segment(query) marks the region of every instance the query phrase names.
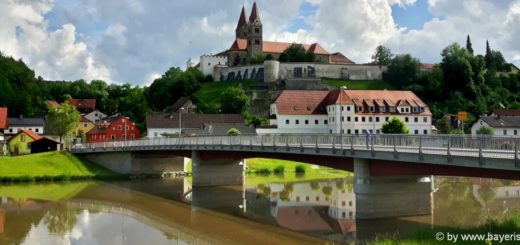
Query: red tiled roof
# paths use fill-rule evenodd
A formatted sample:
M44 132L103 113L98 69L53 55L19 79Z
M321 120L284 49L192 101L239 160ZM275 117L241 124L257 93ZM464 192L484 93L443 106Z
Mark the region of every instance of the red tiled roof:
M17 133L17 134L10 138L10 140L15 138L16 136L21 134L24 133L30 137L35 141L40 139L43 138L36 133L31 130L21 130L21 131Z
M8 120L8 108L6 107L0 107L0 129L7 129L9 127Z
M422 114L431 114L426 104L411 91L368 90L344 90L340 97L340 90L326 91L285 90L284 90L274 103L276 103L278 114L293 115L326 114L325 106L333 104L354 104L362 107L364 102L371 107L375 103L380 104L384 102L389 106L408 105L424 107L426 111Z
M70 99L66 102L68 102L68 104L77 108L85 108L94 110L96 105L96 99Z
M355 64L354 62L345 56L341 53L340 52L336 52L336 53L331 54L330 59L330 63L341 64Z
M287 228L291 230L308 232L315 231L332 231L332 229L328 223L320 214L323 208L315 207L306 207L295 206L291 207L279 207L277 211L276 222L282 227Z
M51 107L52 108L58 107L61 105L56 101L52 100L48 100L47 102L46 100L47 105Z
M425 63L421 63L420 68L423 69L430 70L432 69L437 65L433 64Z
M303 115L318 114L322 114L326 112L323 103L327 97L330 91L314 91L292 90L284 90L278 97L275 102L277 106L277 114L294 115Z
M501 109L497 109L493 111L493 114L497 116L520 116L520 110L511 110Z
M294 43L279 42L267 41L263 41L262 46L262 50L264 53L268 53L281 54ZM247 50L248 43L247 39L237 38L233 43L229 50L232 51L243 51ZM306 51L309 50L315 54L322 54L327 55L329 54L318 42L313 44L304 44L303 46Z

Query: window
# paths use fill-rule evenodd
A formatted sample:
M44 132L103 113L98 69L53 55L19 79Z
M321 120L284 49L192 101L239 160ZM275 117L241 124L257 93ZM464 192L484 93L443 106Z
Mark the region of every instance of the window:
M414 112L418 112L418 108L416 107L412 107L412 111Z
M428 118L427 117L423 117L423 122L426 123L428 122Z
M507 130L503 130L503 135L507 135Z
M327 125L328 123L328 121L326 120L324 120L324 124Z
M407 117L405 117L405 122L409 122L409 118Z
M259 28L255 28L255 33L259 33L260 31L260 29Z
M254 40L256 41L254 41L256 45L259 45L260 44L260 40L256 39Z
M348 129L347 132L347 134L351 134L351 129Z
M424 135L428 134L428 130L423 130L423 134L426 134Z
M114 140L116 139L116 136L115 135L111 135L111 139Z
M341 122L344 122L344 116L341 116Z
M129 126L127 125L125 126L126 130L129 130Z
M297 203L298 202L300 202L300 197L298 195L296 198Z
M305 124L308 125L309 123L309 121L307 120L305 120Z
M287 125L290 124L290 120L287 119L286 122Z
M121 138L121 139L126 140L126 134L123 134Z
M348 123L349 122L351 121L351 117L349 115L347 118Z
M350 106L347 106L347 111L351 111L351 110Z
M379 129L375 131L377 132L375 133L380 134L380 130Z
M30 150L31 148L32 143L28 143L27 145L27 149Z
M359 134L359 132L356 128L355 133L355 134Z
M319 201L320 200L319 196L316 196L316 201Z
M380 118L378 117L376 117L376 122L380 122Z
M319 124L319 120L315 120L315 124L318 125Z
M295 120L295 124L299 124L299 120Z
M211 66L211 63L208 62L208 66Z
M418 123L416 122L418 122L418 117L414 117L414 122Z
M13 131L12 127L10 130L9 128L9 132L12 133Z
M349 201L348 206L351 207L352 207L352 201Z
M359 112L363 111L363 107L359 106L361 107L358 107L358 112Z
M122 130L122 126L120 125L118 126L117 127L118 130Z
M86 124L85 122L83 125L84 128L87 128L88 126L87 122Z
M355 118L355 122L358 122L359 120L357 116Z
M331 130L330 128L329 133L332 134L332 129Z
M308 195L307 197L306 195L306 201L309 201L310 200Z
M380 112L385 112L386 110L387 109L383 106L380 106L379 108Z
M25 134L21 134L20 137L20 142L25 142L25 138L26 138Z
M370 106L369 110L371 111L369 112L374 112L375 111L375 107L374 106Z
M158 137L158 132L154 132L154 137Z
M367 118L369 119L369 122L372 122L373 118L372 120L372 117Z
M514 135L518 135L518 132L515 128L514 133Z
M367 119L363 116L362 118L362 122L365 122L366 120Z
M346 206L346 202L344 201L342 201L342 206L345 207Z
M341 111L344 111L344 106L341 106Z
M35 131L37 133L39 133L39 128L36 128Z
M402 108L400 109L401 113L404 113L404 108Z
M419 130L414 130L414 134L417 134L415 135L419 134Z
M406 107L406 111L408 114L409 110L409 107Z

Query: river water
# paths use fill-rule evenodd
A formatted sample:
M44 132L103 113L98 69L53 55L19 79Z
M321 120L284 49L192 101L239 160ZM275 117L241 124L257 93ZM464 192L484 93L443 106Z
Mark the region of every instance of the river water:
M333 244L372 240L376 237L402 236L433 227L472 227L484 223L490 218L500 220L520 210L520 184L512 181L475 178L434 177L430 206L425 208L432 214L371 220L356 220L356 200L352 177L309 181L305 179L289 183L281 179L255 177L253 183L246 178L245 185L192 189L190 177L169 179L139 180L120 182L84 182L4 185L0 186L0 244L309 244Z

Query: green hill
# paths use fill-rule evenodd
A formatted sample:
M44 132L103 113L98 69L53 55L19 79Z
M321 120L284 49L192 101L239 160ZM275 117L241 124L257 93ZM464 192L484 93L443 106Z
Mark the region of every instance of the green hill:
M335 79L326 78L322 80L325 84L336 87L346 86L348 89L355 90L381 90L385 89L390 90L396 89L394 87L387 82L382 80L362 80L350 81Z

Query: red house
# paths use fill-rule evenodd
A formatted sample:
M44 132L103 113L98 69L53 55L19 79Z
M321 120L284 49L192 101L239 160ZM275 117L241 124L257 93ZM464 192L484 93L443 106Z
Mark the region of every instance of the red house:
M127 117L120 114L116 114L105 118L95 125L95 127L87 133L87 141L90 142L118 141L132 140L140 138L140 133L135 124Z

